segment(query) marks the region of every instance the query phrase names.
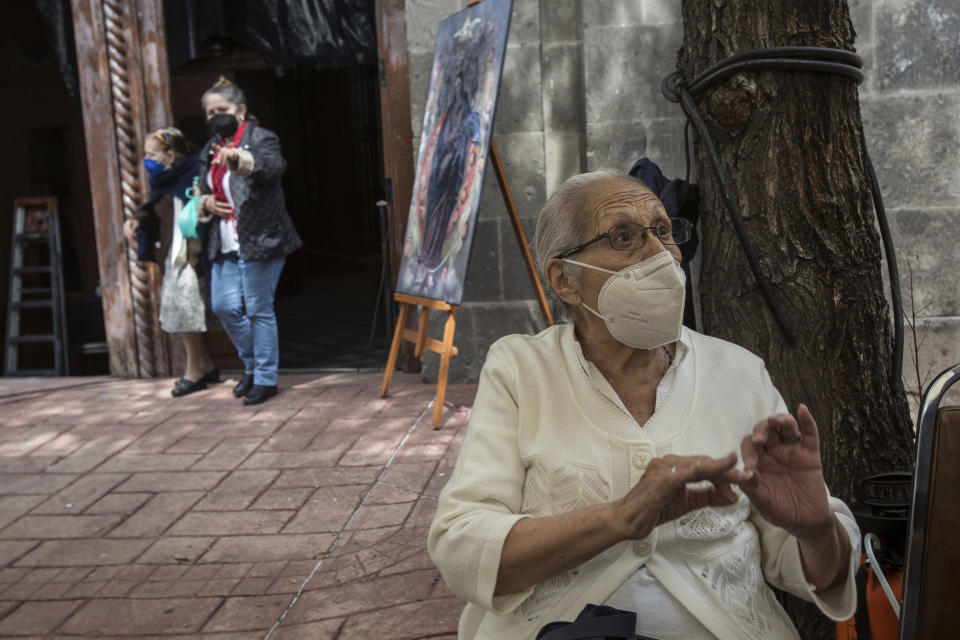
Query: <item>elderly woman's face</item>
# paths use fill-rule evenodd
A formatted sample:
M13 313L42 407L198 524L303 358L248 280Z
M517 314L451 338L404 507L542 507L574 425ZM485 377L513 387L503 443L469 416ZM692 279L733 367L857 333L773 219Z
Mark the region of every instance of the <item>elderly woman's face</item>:
M636 223L645 226L652 226L668 218L666 211L658 198L648 189L631 180L610 178L594 185L586 200L589 204L581 214L590 218L588 239L604 232L621 223ZM643 245L634 251L615 250L606 238L569 257L573 260L611 271L620 271L664 251L669 252L678 262L682 258L677 245L663 245L656 234L647 229ZM597 308L599 292L610 276L606 273L583 268L575 279L578 292L582 299L593 308Z
M651 226L669 218L660 200L649 189L630 180L611 178L595 185L588 198L590 205L583 215L590 216L592 229L590 237L606 232L616 225L625 222ZM587 248L571 258L610 270L621 270L666 250L677 260L682 259L677 245L664 245L652 231L648 229L643 246L633 251L620 251L613 249L609 241L603 240Z

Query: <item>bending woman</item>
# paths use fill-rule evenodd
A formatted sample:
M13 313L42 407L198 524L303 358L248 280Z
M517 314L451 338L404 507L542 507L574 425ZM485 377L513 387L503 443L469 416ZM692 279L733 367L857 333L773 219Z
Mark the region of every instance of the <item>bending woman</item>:
M208 247L208 256L211 262L211 305L235 347L244 366L244 375L233 390L235 397L244 397L244 405L260 404L277 393L279 354L278 332L274 307L275 291L287 256L303 245L287 213L281 178L286 166L276 134L261 127L247 117L246 99L239 87L222 78L202 96L202 107L213 136L201 152L201 172L202 210L217 218L211 226Z
M573 620L586 604L605 604L637 613L637 633L663 640L798 639L798 633L766 582L813 602L830 618L843 621L855 612L854 566L858 556L859 530L844 503L829 496L821 468L817 424L803 404L792 417L759 358L736 345L683 328L684 279L677 245L690 238L686 220L668 217L661 202L642 184L622 173L602 171L569 178L548 201L539 216L535 241L540 270L556 294L571 308L574 323L554 326L534 336L510 335L492 345L484 365L466 437L453 474L440 497L427 548L452 591L469 602L460 619L459 639L531 639L550 621Z
M199 155L188 153L189 145L180 129L168 127L151 132L145 141L143 161L150 178L150 198L141 208L141 215L124 222L124 234L131 243L137 243L138 229L142 234L159 226L155 206L163 197L172 196L174 211L171 242L164 265L159 316L161 327L165 332L181 334L186 354L186 364L183 376L176 382L170 394L178 397L206 388L209 383L219 382L220 375L211 358L204 342L203 334L206 330L206 276L199 268L201 240L185 240L176 221L186 199L185 193L192 185L200 170Z

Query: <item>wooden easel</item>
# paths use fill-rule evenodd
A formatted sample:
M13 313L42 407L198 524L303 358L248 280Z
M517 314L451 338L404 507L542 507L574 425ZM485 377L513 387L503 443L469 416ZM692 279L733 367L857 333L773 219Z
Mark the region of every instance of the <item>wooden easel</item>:
M381 398L387 395L402 340L414 342L414 356L420 358L425 348L439 354L441 359L432 419L432 429L438 429L440 425L450 363L450 359L459 353L453 343L457 306L441 301L396 292L393 297L401 306L394 333L381 389ZM552 326L553 318L541 283L537 274L515 203L507 181L502 162L492 136L491 129L490 159L532 284L543 316L547 326ZM442 342L426 336L431 308L447 312ZM417 333L405 327L411 310L416 307L421 308ZM483 0L468 0L467 7L477 4Z
M432 419L432 426L435 430L439 428L442 416L443 401L445 396L450 359L457 355L458 351L453 342L456 314L458 306L441 301L399 293L394 293L394 299L401 305L381 389L381 397L386 397L395 366L401 340L406 340L415 344L414 351L415 358L421 357L425 348L439 354L441 359ZM445 311L447 315L444 327L443 341L441 342L427 336L430 309ZM421 307L418 330L415 332L405 327L411 308Z

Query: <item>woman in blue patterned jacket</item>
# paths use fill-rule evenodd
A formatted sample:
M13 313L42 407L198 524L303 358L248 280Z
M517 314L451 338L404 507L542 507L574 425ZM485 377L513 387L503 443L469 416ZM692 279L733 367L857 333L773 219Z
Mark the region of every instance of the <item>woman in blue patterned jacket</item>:
M211 263L211 305L235 346L244 365L244 375L233 391L236 397L244 397L244 404L259 404L276 394L279 357L278 333L274 305L275 292L286 257L303 244L287 212L281 179L286 166L276 134L258 126L247 114L246 97L237 86L222 77L202 96L202 108L213 135L201 152L201 192L205 195L201 203L206 220L218 219L210 226L208 257Z

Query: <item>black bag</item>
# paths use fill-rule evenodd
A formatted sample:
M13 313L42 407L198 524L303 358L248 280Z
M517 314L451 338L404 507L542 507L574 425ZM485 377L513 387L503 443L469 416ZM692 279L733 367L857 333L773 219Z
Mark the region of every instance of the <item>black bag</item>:
M617 609L609 606L587 604L573 622L565 622L561 621L549 623L540 629L535 640L657 640L646 636L636 635L636 613Z

